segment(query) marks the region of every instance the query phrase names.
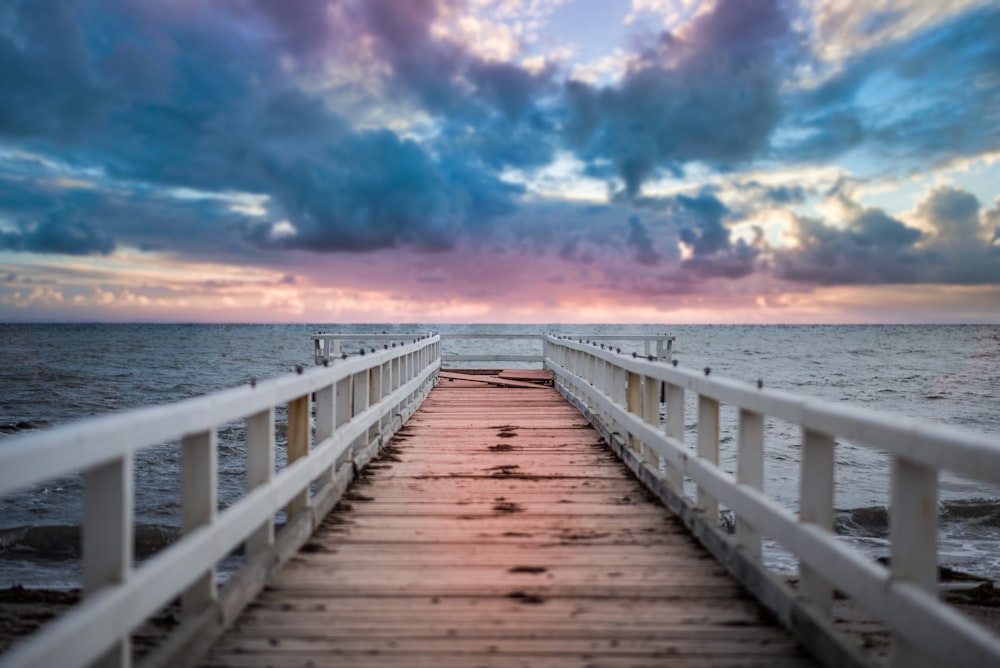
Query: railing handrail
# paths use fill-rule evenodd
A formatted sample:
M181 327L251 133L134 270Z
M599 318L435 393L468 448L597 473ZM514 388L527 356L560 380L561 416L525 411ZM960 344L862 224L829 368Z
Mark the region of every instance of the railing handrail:
M0 446L0 496L61 476L97 466L124 455L239 419L314 391L417 348L421 342L396 349L380 350L368 355L355 355L325 367L304 368L300 374L290 374L163 405L146 407L89 418L48 429L5 439Z
M344 341L393 342L412 338L413 334L403 333L321 332L312 335L315 363L320 364L341 355L340 343ZM675 336L667 334L610 334L606 335L585 335L588 341L644 342L644 354L648 356L655 352L656 357L662 360L670 360ZM449 353L442 355L442 362L518 362L541 363L545 360L542 354L529 355L516 353L466 354ZM541 332L536 333L480 332L447 332L438 334L444 340L533 340L543 344L547 335ZM651 346L652 342L657 345L654 351Z
M84 475L83 566L84 601L0 656L0 666L83 666L101 660L102 665L131 666L130 631L179 595L185 623L175 632L194 635L223 616L214 575L216 564L241 545L246 544L249 586L228 592L243 602L263 585L258 573L269 573L290 551L276 548L273 517L287 504L287 519L282 536L295 548L309 536L312 504L328 509L353 475L354 461L344 462L344 455L366 458L416 410L440 365L440 337L431 334L417 341L291 375L162 406L84 420L39 433L10 438L0 446L0 495L80 470ZM132 458L137 450L181 439L182 537L133 570L132 563ZM216 516L217 428L238 419L247 419L247 493ZM288 403L288 465L275 475L275 407ZM315 444L312 437L311 396L316 395Z
M552 334L546 338L546 365L556 373L556 380L636 453L635 459L666 487L717 535L719 501L730 507L736 517L735 543L758 569L766 569L760 559L762 534L775 539L799 559L801 566L799 596L820 613L828 616L835 587L884 619L894 634L892 665L911 665L923 655L954 665L996 665L1000 658L1000 639L937 598L937 477L944 469L1000 483L1000 447L995 438L916 419L890 416L865 408L845 405L738 382L627 355ZM892 454L891 564L888 570L833 534L834 449L837 437L885 450ZM800 424L803 429L802 484L798 514L763 493L764 416ZM729 474L719 467L719 406L723 403L739 408L737 475ZM684 402L686 390L698 395L698 453L691 453L684 444ZM683 488L685 475L697 485L697 497L689 502ZM666 399L665 423L661 425L660 392Z
M829 433L942 469L1000 483L1000 445L995 438L953 426L933 423L926 420L882 412L862 406L834 402L815 397L804 396L773 388L761 387L728 378L704 374L704 370L689 369L629 356L564 339L549 338L571 348L591 353L632 373L646 375L663 382L675 385L725 404L732 405L819 431Z

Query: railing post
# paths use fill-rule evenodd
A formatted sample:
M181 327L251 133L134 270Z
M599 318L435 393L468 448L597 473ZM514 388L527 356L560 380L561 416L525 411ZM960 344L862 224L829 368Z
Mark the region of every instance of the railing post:
M332 384L319 389L315 394L315 441L317 446L334 434L336 410L335 401L335 389ZM317 484L322 487L332 482L335 469L333 465L324 470L317 478Z
M250 416L246 420L246 448L247 452L246 473L246 487L248 492L259 486L265 485L273 479L275 464L275 422L273 407ZM246 544L247 555L252 556L274 545L274 517L270 517L261 527L248 537Z
M353 396L352 387L352 376L347 376L337 381L335 391L335 409L334 413L335 425L335 429L347 423L352 418L352 400ZM343 462L345 455L348 459L351 455L350 448L346 448L343 454L339 456L335 464L335 469L338 469Z
M684 450L685 409L684 388L666 382L665 387L666 428L667 436L677 442L682 451ZM669 461L665 461L665 476L669 487L680 496L684 496L683 471Z
M608 379L610 383L609 394L615 403L623 408L626 408L627 402L627 371L612 362L605 362L609 370ZM612 427L612 431L619 434L626 446L628 442L628 435L625 431L623 425L615 418L615 413L611 413L608 417Z
M381 390L382 380L382 365L369 368L368 372L368 385L369 391L368 402L367 406L373 406L378 403L381 399L382 394ZM381 430L380 423L376 422L368 429L368 441L369 443L378 437Z
M759 491L763 490L763 456L764 420L762 415L741 409L739 415L737 482ZM750 524L740 514L736 512L736 543L752 558L759 561L761 557L761 536L757 528Z
M638 417L643 417L643 410L641 378L639 374L632 372L626 372L626 408L628 412ZM641 440L637 437L629 433L627 437L627 441L628 447L641 456L643 448Z
M719 402L706 396L698 395L697 453L699 458L707 461L717 467L719 460ZM707 522L712 526L717 526L719 519L718 501L698 485L696 505L699 510L703 511Z
M937 544L938 521L937 510L937 471L902 457L894 457L892 465L892 480L890 529L891 551L891 569L894 579L910 581L936 596L938 583ZM889 663L894 667L913 666L921 667L934 665L934 661L912 646L896 634L893 638Z
M835 441L830 435L804 429L803 440L800 487L800 521L814 523L826 530L832 531L833 525L834 479L834 461ZM832 588L813 567L800 562L800 591L805 599L822 611L828 613L832 608L833 593Z
M366 370L353 374L352 380L352 404L351 417L357 416L368 408L369 394L369 372ZM367 434L361 434L352 445L352 450L355 452L367 446L368 444Z
M377 401L382 402L392 391L391 385L392 381L391 365L392 366L391 360L386 360L378 369L375 373L380 373L380 394ZM392 419L392 413L386 410L379 421L379 429L377 434L383 434L388 433Z
M661 382L649 376L642 376L642 418L649 424L661 429L660 414L660 394ZM656 472L659 477L659 464L660 460L658 452L645 444L641 445L644 459Z
M217 436L214 428L208 431L187 436L182 439L181 496L182 533L186 534L199 527L213 524L217 511ZM194 617L213 604L216 598L215 575L216 568L213 563L182 595L182 612L185 618Z
M289 402L287 408L288 415L287 432L287 462L289 466L299 459L308 456L310 448L311 431L310 418L310 395L306 394ZM307 509L310 503L308 486L289 501L286 512L288 524L292 522L298 514Z
M83 476L83 525L82 542L84 595L89 596L106 586L125 583L131 570L133 554L133 467L131 454L86 472ZM131 665L131 643L128 629L122 629L122 634L116 644L94 664L101 668L119 668Z

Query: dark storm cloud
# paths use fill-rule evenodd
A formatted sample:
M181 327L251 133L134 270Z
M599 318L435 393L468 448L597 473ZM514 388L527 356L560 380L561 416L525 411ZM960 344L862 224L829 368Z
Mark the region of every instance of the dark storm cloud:
M951 187L940 187L931 192L917 208L917 214L934 229L934 234L927 248L929 270L935 282L971 284L995 283L1000 282L1000 250L995 244L997 231L991 219L992 211L983 212L979 201L973 194Z
M302 3L289 11L276 11L272 2L233 2L177 5L146 3L56 3L46 24L44 3L20 2L1 9L0 56L9 85L1 88L5 104L0 105L0 137L27 139L37 151L51 150L70 163L100 165L108 177L163 187L182 187L212 191L243 191L270 195L270 223L247 225L246 239L267 247L307 248L322 251L375 249L407 242L423 248L447 247L460 235L511 209L522 188L504 183L473 155L442 147L432 156L426 148L386 130L358 132L316 97L291 86L286 65L290 56L297 67L308 67L335 27L325 19L326 3ZM523 80L500 69L481 66L470 71L483 82L483 98L507 96L503 119L519 113L527 98ZM276 237L270 224L286 218L298 233ZM208 246L219 237L205 228L194 235ZM183 245L165 228L159 242L172 247ZM91 229L108 223L89 217L81 221ZM77 245L105 253L106 244Z
M632 216L629 220L629 230L627 240L627 244L632 250L635 261L643 265L652 266L659 264L661 258L659 253L655 250L653 240L648 231L637 216Z
M802 205L815 194L801 187L737 184L740 211L730 210L717 191L644 199L641 186L662 173L680 174L692 163L730 171L764 157L781 167L837 155L856 146L942 159L1000 149L1000 8L984 6L854 57L820 86L794 93L793 73L811 65L787 2L720 0L681 31L661 33L638 45L624 79L611 86L559 81L555 66L538 70L483 59L463 44L434 35L435 20L464 6L457 0L354 0L282 3L265 0L233 0L148 3L135 0L11 0L0 5L0 142L16 150L0 154L0 243L7 249L98 255L124 245L210 258L257 257L272 250L365 251L402 245L431 252L496 231L495 245L579 263L629 262L629 272L668 272L671 285L695 286L702 277L736 278L768 270L787 280L825 284L927 281L996 282L999 224L970 193L946 189L934 192L917 211L928 232L923 233L883 212L854 205L843 226L805 217L797 219L798 249L770 250L759 231L752 240L731 232L762 209ZM583 160L585 174L625 186L603 209L587 210L567 202L548 209L500 174L550 165L562 149ZM361 45L372 66L364 98L414 113L407 135L333 112L323 87L333 67L359 65L348 51ZM231 193L258 194L267 215L253 215L234 209ZM863 30L876 35L899 16L873 13ZM885 81L903 86L889 114L879 95L897 94ZM58 184L73 179L91 182L86 188Z
M91 71L84 36L74 19L77 3L58 0L13 0L0 7L0 136L19 138L43 135L62 142L79 136L98 116L105 105L105 99Z
M878 209L858 210L845 228L832 227L817 219L802 217L797 220L797 233L798 249L778 251L775 256L777 276L788 280L826 285L839 285L918 282L924 257L913 245L922 237L920 231L909 227Z
M268 156L265 167L273 179L277 195L298 233L287 237L274 237L269 224L256 225L250 237L262 245L298 248L316 251L374 249L409 243L431 250L451 247L470 218L484 221L512 210L511 200L521 189L489 177L456 160L439 163L430 158L423 149L412 141L404 141L388 130L353 135L340 142L327 144L312 161L301 154Z
M0 248L4 249L37 253L48 253L74 255L109 254L115 249L115 243L111 237L94 229L85 222L62 217L57 214L50 214L37 224L15 232L0 232Z
M678 240L691 251L688 257L680 262L680 266L697 277L705 278L716 277L739 278L754 272L757 268L758 259L764 246L762 236L758 229L754 243L748 243L742 238L734 241L730 230L724 222L735 214L709 189L705 189L695 196L681 195L661 199L658 203L670 216L678 230Z
M588 161L607 160L615 165L629 195L638 195L641 185L662 168L678 174L686 162L697 161L726 166L750 161L767 146L769 137L781 118L779 87L787 69L782 60L793 40L789 20L780 1L748 3L737 0L720 0L710 12L698 17L684 36L665 32L640 57L619 85L599 89L577 80L566 84L566 139L580 157Z
M932 191L917 209L917 216L935 231L927 234L890 216L880 209L860 207L841 194L834 194L853 211L845 227L837 227L814 218L802 217L797 220L797 248L774 251L775 275L788 280L825 285L852 285L898 283L941 283L980 284L1000 282L1000 256L990 248L988 215L983 215L980 203L971 193L948 187Z
M548 164L553 158L556 145L555 122L543 109L544 100L556 91L552 82L554 71L550 68L537 73L509 63L487 62L455 43L435 39L431 34L431 25L442 12L461 3L442 0L417 0L403 4L393 0L368 0L357 5L362 21L376 38L391 68L390 87L405 96L409 96L442 121L444 143L454 140L454 148L468 152L492 167L530 168Z

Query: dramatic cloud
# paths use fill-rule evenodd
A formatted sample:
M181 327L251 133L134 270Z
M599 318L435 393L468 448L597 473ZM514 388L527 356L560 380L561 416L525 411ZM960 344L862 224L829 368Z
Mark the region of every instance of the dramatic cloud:
M946 160L1000 149L1000 8L986 4L906 34L904 39L887 39L872 48L855 53L823 82L791 96L788 107L793 110L787 124L796 139L785 140L780 150L783 155L817 161L828 160L865 143L890 154L926 163L927 159ZM882 33L895 22L904 23L906 15L883 11L872 15L867 28Z
M115 294L94 279L85 290L73 284L75 274L25 274L24 265L43 264L53 273L68 256L88 255L93 266L133 267L156 260L178 273L193 265L260 274L238 297L250 304L255 286L267 285L267 302L301 316L307 289L332 291L323 303L350 304L339 283L431 285L460 314L545 287L544 303L657 299L657 306L671 309L685 297L767 299L780 291L816 292L820 287L924 284L982 286L1000 285L1000 204L996 204L1000 157L1000 9L988 3L824 2L717 0L612 4L536 2L489 5L465 0L323 0L283 3L266 0L192 0L154 3L137 0L8 0L0 8L0 273L19 278L5 281L6 303L29 309L33 295L53 308L85 297L138 306L187 289L123 286ZM377 299L388 308L417 294L385 288ZM234 285L228 278L189 282L219 295Z
M835 195L851 213L845 227L836 227L814 218L802 217L797 220L797 248L775 251L776 273L781 278L824 285L841 285L903 283L938 283L979 284L1000 282L1000 257L990 246L990 230L982 215L980 203L971 193L952 188L940 188L931 192L917 209L918 217L934 231L928 235L890 216L880 209L861 207L841 194Z
M16 232L0 232L0 248L38 253L55 253L71 255L108 254L114 250L115 244L111 237L98 232L85 223L78 220L64 219L56 215L50 215L38 224Z
M653 241L647 230L642 224L637 216L632 216L629 220L629 229L627 245L633 249L634 259L641 264L649 266L654 266L660 262L660 256L654 248Z
M653 177L658 168L678 173L686 162L696 161L724 165L747 162L764 149L781 116L779 89L785 69L783 47L791 32L788 18L777 0L751 3L734 0L719 0L710 12L701 15L680 34L665 32L635 59L620 85L599 89L577 80L567 84L567 140L582 158L591 162L606 160L615 166L629 195L637 195L643 183Z

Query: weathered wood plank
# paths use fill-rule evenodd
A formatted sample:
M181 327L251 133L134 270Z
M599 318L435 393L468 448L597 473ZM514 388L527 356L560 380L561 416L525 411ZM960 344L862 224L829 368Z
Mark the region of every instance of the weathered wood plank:
M584 420L553 389L533 385L534 393L457 380L438 384L419 411L361 476L309 541L200 663L204 666L296 666L337 664L363 666L799 666L811 664L788 634L777 628L666 510L652 501Z
M479 382L506 387L528 388L537 389L541 386L536 383L532 383L506 379L501 378L498 376L476 375L466 374L450 371L441 371L439 375L442 379L449 380L458 380Z

